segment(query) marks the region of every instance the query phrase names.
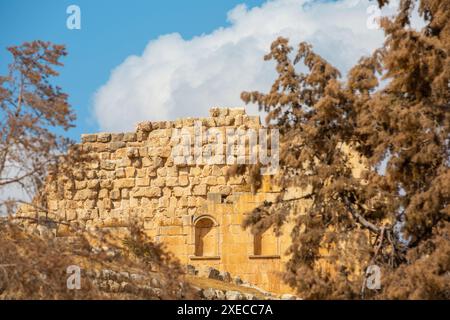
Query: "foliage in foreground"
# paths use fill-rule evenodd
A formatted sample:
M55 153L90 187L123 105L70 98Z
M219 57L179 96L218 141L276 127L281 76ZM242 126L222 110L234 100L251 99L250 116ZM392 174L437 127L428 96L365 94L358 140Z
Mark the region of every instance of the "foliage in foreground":
M57 167L61 160L67 160L62 154L67 151L72 142L56 132L71 129L76 117L68 101L68 96L60 87L53 84L54 78L59 75L58 68L62 66L61 59L68 54L64 46L42 41L34 41L7 48L13 57L5 76L0 76L0 193L7 193L9 197L5 198L4 194L0 197L0 215L15 213L19 201L33 198L38 198L49 169Z
M264 204L255 210L245 224L257 232L272 226L278 229L289 219L294 219L295 227L292 233L291 258L287 266L286 281L298 290L303 298L435 298L450 299L450 293L450 210L448 206L450 195L450 89L450 0L402 0L396 17L381 21L386 35L385 45L370 56L362 58L348 74L346 81L340 81L340 71L314 52L309 44L301 43L293 60L290 56L293 49L285 38L277 38L265 60L275 60L278 76L269 93L243 92L242 99L247 103L257 103L267 114L266 122L279 128L281 135L280 165L281 169L277 182L285 191L290 187L302 187L309 191L301 199L311 203L305 213L297 209L295 201L283 201L283 193L277 202ZM364 270L375 263L382 269L382 290L368 292L365 288ZM418 32L409 27L410 17L415 4L427 25ZM355 173L351 158L360 160L365 167L362 173ZM295 67L300 61L309 69L307 73L298 72ZM325 261L331 266L332 271L317 267ZM257 166L249 169L257 181ZM380 7L390 1L379 0ZM380 78L386 81L386 85L380 86ZM349 146L356 154L349 154Z
M137 228L131 228L127 242L129 244L138 239L139 243L131 246L143 248L143 250L129 250L128 245L122 246L122 237L104 230L86 230L72 229L74 236L61 238L55 237L43 225L24 228L23 224L1 219L0 224L0 299L167 299L196 298L190 286L182 281L182 271L177 261L160 246L152 243ZM67 286L68 273L67 268L74 265L81 267L81 290L69 290ZM118 281L117 290L111 290L108 274L113 272L117 274L125 273L139 275L135 278L128 277ZM151 279L156 279L162 288L153 289ZM107 273L107 277L104 281L102 275Z

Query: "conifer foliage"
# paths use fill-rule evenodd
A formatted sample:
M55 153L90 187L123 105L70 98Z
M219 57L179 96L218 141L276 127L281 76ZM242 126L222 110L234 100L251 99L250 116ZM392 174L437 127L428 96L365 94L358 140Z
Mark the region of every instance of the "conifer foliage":
M384 18L381 23L385 33L385 44L368 57L362 57L342 81L340 72L305 43L300 43L295 55L287 39L281 37L274 41L264 60L275 60L278 76L268 93L254 92L243 92L241 97L247 103L256 103L267 113L266 124L280 127L281 139L280 159L281 169L277 182L285 192L290 187L302 187L307 190L301 198L310 202L306 211L297 209L295 199L288 199L282 194L277 202L265 204L256 209L246 222L255 232L272 226L278 229L289 219L295 219L295 226L292 232L291 258L287 266L286 280L306 298L435 298L450 299L450 210L448 206L450 195L450 0L401 0L396 17ZM377 264L382 270L381 289L369 291L365 286L367 266ZM410 27L411 13L416 8L427 24L421 31ZM356 173L351 159L358 159L365 168L362 172ZM308 70L304 73L297 71L296 66L302 62ZM378 0L380 7L387 4L389 0Z

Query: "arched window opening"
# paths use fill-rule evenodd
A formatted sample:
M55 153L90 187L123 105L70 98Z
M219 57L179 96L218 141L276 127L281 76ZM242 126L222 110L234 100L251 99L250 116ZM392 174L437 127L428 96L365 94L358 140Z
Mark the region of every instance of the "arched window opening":
M217 233L214 223L211 219L207 218L203 218L198 220L195 226L195 256L206 256L204 257L213 256L217 255Z
M253 253L254 256L271 256L279 254L278 245L278 238L275 234L271 227L268 229L255 235L254 234Z

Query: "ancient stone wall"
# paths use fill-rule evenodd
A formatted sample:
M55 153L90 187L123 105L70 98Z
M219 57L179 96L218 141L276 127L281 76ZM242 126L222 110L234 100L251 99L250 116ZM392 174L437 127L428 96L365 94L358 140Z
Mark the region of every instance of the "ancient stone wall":
M82 135L81 149L90 155L90 160L73 167L70 175L59 176L46 186L47 204L51 218L84 225L108 228L122 228L128 226L130 219L136 219L142 223L147 234L157 241L163 242L182 262L199 268L209 266L238 275L244 280L274 292L288 292L286 286L282 284L279 274L283 269L284 253L288 245L289 231L281 237L277 237L268 229L264 234L253 236L249 230L244 230L241 225L244 217L265 200L274 201L278 191L269 182L270 177L266 176L262 188L255 193L250 188L247 174L227 177L228 165L215 161L219 164L200 164L189 159L183 163L172 150L180 143L180 132L193 133L199 123L204 131L213 128L225 135L227 129L258 130L261 126L259 117L246 115L244 109L212 108L208 118L187 118L174 121L144 122L138 125L136 132L86 134ZM50 215L24 206L19 215ZM216 146L218 142L214 136L210 136L200 143L203 151L212 141ZM64 233L64 224L56 231L61 237ZM226 145L220 145L221 149L226 149Z

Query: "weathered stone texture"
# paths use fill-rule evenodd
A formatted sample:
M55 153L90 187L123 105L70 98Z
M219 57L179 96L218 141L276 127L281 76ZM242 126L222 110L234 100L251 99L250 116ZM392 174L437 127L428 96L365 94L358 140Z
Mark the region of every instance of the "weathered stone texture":
M230 274L238 275L245 280L273 292L286 292L287 288L281 281L278 274L283 268L289 235L288 229L280 238L269 233L256 239L249 230L244 230L241 225L246 215L254 208L266 200L273 200L276 194L267 180L256 194L252 194L249 186L245 184L246 176L226 177L228 166L219 162L224 156L214 155L210 164L179 164L171 154L176 142L175 129L193 133L196 122L200 122L204 129L214 128L223 133L230 128L257 129L261 126L259 117L247 116L244 109L212 108L208 118L187 118L174 121L143 122L138 125L136 132L86 134L82 135L81 144L84 150L90 150L91 160L73 169L73 176L68 180L58 179L58 185L54 190L48 186L48 205L58 219L103 227L123 226L127 224L131 216L140 218L147 233L157 241L162 241L184 263L198 267L211 266L222 272L227 281L231 281ZM237 293L227 293L227 299L239 298ZM202 150L207 148L207 139L203 136ZM65 192L56 192L59 188ZM210 137L211 142L217 138Z

